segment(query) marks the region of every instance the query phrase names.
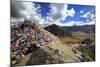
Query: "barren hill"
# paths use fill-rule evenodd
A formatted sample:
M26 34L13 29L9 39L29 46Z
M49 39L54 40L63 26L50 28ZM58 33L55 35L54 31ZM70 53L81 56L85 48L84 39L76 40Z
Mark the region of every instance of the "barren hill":
M71 47L66 46L65 44L61 42L59 38L50 33L48 33L52 39L52 41L46 46L40 46L40 47L33 50L32 52L33 53L29 55L31 56L27 55L26 59L25 57L24 59L28 60L24 62L23 60L20 64L17 65L33 65L48 64L62 63L66 63L67 61L67 63L72 62L79 62L80 61L76 55L74 54L70 48ZM47 30L41 29L42 30L46 31Z
M74 62L78 62L81 60L74 54L75 53L71 51L73 50L69 49L71 48L67 46L63 43L62 43L58 37L45 30L42 28L40 28L40 31L48 32L46 33L50 36L48 37L51 37L51 40L48 45L43 46L39 46L33 49L33 51L29 54L25 56L21 62L16 65L35 65L46 64L50 64L65 63Z
M53 24L44 28L45 29L50 32L56 36L62 36L60 37L65 36L71 36L71 32L69 31L67 31L67 29L62 28L59 26L55 24Z

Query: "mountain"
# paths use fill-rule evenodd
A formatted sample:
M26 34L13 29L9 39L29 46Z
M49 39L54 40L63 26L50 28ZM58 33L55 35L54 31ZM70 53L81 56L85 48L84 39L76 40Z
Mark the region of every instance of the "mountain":
M44 28L44 29L57 36L60 37L61 41L65 43L68 43L69 44L69 43L77 43L86 38L88 38L90 33L91 34L91 38L92 40L95 40L95 35L94 34L95 34L95 25L83 25L83 26L58 26L54 24ZM61 37L60 36L61 36Z
M45 28L46 30L54 34L55 35L59 36L63 35L61 36L66 35L70 35L72 33L70 32L74 32L81 31L79 32L90 33L88 32L92 33L95 33L95 25L90 25L76 26L58 26L54 24L52 25L51 25Z
M95 33L95 25L85 25L81 26L64 26L61 28L66 29L69 31L75 32L78 31L86 33L90 33L88 32L93 33Z
M45 29L53 34L57 36L71 36L71 32L70 32L65 29L61 27L56 25L57 24L53 24L49 26L44 28Z
M27 21L27 23L22 23L20 26L16 27L16 30L18 28L19 29L20 27L20 30L24 30L22 29L26 28L30 27L28 28L32 27L33 28L30 29L35 30L34 26L35 27L41 31L43 31L40 33L46 32L46 35L50 35L49 36L51 39L47 45L42 46L38 44L37 45L36 43L37 47L34 47L31 53L27 55L24 56L22 61L19 62L21 63L15 64L19 66L20 65L34 65L49 64L54 64L63 63L76 62L80 62L80 60L76 55L70 48L69 46L68 46L64 43L56 36L49 32L43 28L40 28L34 24L30 23L28 23L30 21ZM63 31L65 34L65 31L59 27L55 25L51 26L53 27L52 30L54 28L53 32L58 33L60 32L59 36L60 34L61 36ZM10 31L13 32L13 31L14 30ZM28 31L27 33L29 33Z

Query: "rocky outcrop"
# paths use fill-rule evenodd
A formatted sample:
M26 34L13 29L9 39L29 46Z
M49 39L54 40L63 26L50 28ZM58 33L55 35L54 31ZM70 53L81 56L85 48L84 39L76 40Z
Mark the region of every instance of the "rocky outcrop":
M75 62L79 62L80 61L78 57L74 54L70 48L70 47L67 46L59 40L59 38L55 36L50 33L47 34L49 34L51 38L53 38L51 42L46 46L40 46L34 49L31 55L30 56L28 61L22 64L21 63L18 65L36 65L49 64L53 64L64 63Z
M53 64L64 63L75 62L79 62L80 60L79 59L70 48L71 47L66 46L65 44L61 42L59 38L47 31L42 28L39 28L41 32L42 31L47 32L47 33L51 39L51 41L47 44L49 45L39 46L35 47L32 52L31 54L25 56L22 61L18 64L17 63L18 67L20 65L36 65L49 64Z

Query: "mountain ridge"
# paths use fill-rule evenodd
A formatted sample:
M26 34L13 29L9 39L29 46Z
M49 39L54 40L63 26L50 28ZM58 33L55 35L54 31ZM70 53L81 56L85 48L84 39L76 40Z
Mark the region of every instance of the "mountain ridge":
M47 33L51 39L51 40L48 44L48 45L41 46L37 44L38 46L37 47L39 48L34 48L31 54L32 55L25 55L27 56L23 57L23 59L18 65L17 63L18 67L20 65L30 65L45 64L55 64L59 63L74 62L79 62L80 60L76 55L70 48L71 47L66 46L64 43L63 44L59 38L46 30L42 28L39 28L40 31L47 32ZM23 25L20 25L21 29L26 28L24 27L34 26L30 23L23 23ZM39 27L37 26L36 26L37 28ZM24 59L28 58L27 59L27 60ZM52 60L49 59L52 58ZM43 61L41 61L42 58Z

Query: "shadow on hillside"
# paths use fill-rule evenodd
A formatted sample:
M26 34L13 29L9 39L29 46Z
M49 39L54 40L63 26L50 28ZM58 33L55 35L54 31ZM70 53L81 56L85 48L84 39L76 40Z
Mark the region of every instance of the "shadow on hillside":
M34 49L30 58L27 62L26 65L40 65L47 64L51 64L64 63L62 59L62 56L58 54L60 53L56 51L58 50L55 50L47 47L45 48L36 48Z
M32 53L32 54L30 58L27 62L26 65L39 65L46 64L47 58L48 60L48 56L49 54L47 52L40 48L35 48ZM51 60L52 60L52 59L51 58Z

